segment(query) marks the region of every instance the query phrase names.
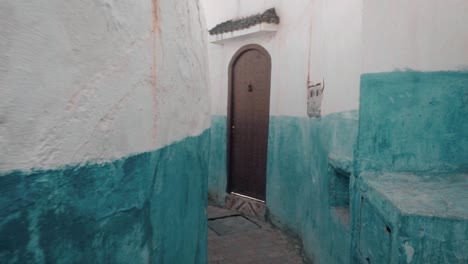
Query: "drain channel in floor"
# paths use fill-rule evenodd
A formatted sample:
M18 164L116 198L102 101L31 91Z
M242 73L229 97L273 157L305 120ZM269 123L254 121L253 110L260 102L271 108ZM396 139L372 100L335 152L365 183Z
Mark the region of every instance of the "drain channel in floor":
M241 215L232 215L234 216L220 217L222 218L210 219L208 222L208 227L216 233L221 236L226 235L243 232L258 229L261 227L247 218Z

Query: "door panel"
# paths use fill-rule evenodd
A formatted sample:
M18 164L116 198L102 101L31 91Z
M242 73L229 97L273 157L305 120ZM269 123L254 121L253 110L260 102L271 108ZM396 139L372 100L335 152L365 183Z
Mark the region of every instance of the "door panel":
M239 55L231 68L231 99L230 123L231 127L230 136L230 191L253 197L258 199L265 200L266 186L266 173L267 151L269 119L270 77L271 66L269 58L262 52L256 49L249 49Z

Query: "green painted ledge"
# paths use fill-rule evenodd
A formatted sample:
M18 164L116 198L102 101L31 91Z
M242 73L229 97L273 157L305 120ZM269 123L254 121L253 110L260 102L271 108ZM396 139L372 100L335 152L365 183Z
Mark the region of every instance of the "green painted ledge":
M432 72L405 71L384 73L368 74L361 75L360 115L357 164L360 171L420 172L425 174L432 171L436 173L443 172L455 172L459 173L468 172L468 72L448 72L444 71Z
M98 164L91 163L74 166L67 166L52 170L34 170L30 172L15 171L0 176L0 263L207 263L207 225L206 214L209 134L208 130L199 136L188 138L158 150L135 155L106 163Z
M468 244L468 212L464 203L468 198L466 183L468 172L468 72L453 72L447 71L429 72L406 71L396 72L365 74L361 76L361 87L359 132L354 165L354 176L351 181L352 243L353 263L358 263L368 256L372 263L385 261L389 263L465 263L468 259L466 251ZM384 225L388 226L391 232L384 232Z

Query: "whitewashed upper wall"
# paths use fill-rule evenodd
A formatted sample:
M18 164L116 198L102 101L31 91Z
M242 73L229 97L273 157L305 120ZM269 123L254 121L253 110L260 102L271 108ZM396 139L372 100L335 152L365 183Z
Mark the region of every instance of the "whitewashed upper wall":
M307 103L306 92L309 52L310 46L310 74L312 82L321 82L324 78L326 84L324 98L322 106L322 114L359 109L359 82L361 70L361 54L362 0L343 1L339 0L298 0L294 1L278 0L251 1L247 0L201 0L206 11L208 28L212 28L217 24L226 20L250 15L262 12L269 8L274 7L281 20L278 31L275 35L251 38L247 40L237 41L222 46L214 44L208 44L210 71L210 78L212 90L212 114L217 115L225 115L227 106L227 89L228 65L233 55L241 46L252 43L261 45L268 50L272 58L271 115L306 116Z
M363 58L363 72L384 72L409 69L426 71L447 70L468 70L468 0L398 0L386 1L364 0L363 31L363 48L365 52Z
M206 29L204 15L199 13L198 1L149 0L139 1L91 0L38 0L34 1L0 1L0 172L15 169L48 168L60 165L100 160L109 160L137 153L156 149L188 136L197 135L209 127L209 83L207 78L208 66L206 59Z

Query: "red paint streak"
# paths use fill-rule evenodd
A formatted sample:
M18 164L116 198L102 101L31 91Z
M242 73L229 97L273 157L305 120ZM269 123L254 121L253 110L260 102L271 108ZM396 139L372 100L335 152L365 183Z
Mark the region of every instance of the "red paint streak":
M160 31L159 22L159 11L158 0L152 0L153 5L152 16L152 60L151 79L153 87L154 89L156 85L156 64L157 40L157 36Z
M156 145L157 127L157 111L158 113L157 104L158 95L157 88L157 67L156 63L157 49L157 37L160 32L159 17L159 7L158 0L152 0L153 9L152 10L152 54L151 77L151 88L153 108L153 112L152 143Z

